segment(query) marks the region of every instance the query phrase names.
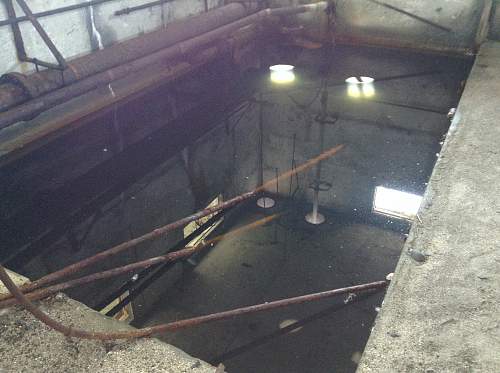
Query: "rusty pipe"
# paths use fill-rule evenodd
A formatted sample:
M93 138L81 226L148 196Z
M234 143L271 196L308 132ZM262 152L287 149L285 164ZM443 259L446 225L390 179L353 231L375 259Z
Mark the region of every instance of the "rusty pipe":
M6 287L26 310L39 320L53 329L63 334L68 337L74 337L83 339L104 340L129 339L148 337L153 335L200 325L205 323L227 319L242 315L255 313L300 304L326 299L350 293L356 293L374 289L381 289L388 286L388 281L381 281L360 285L337 289L285 299L235 309L222 312L178 321L146 328L129 331L121 331L108 333L88 331L79 329L75 329L63 325L43 312L28 299L19 289L10 278L3 266L0 265L0 279Z
M206 33L218 27L235 21L255 11L256 7L247 7L238 3L232 3L227 5L196 16L173 22L166 27L111 46L84 56L68 61L68 67L62 71L45 70L26 76L18 73L6 74L0 80L9 83L16 83L18 90L16 94L10 97L4 97L0 105L0 111L5 111L21 103L80 80L151 54L180 42Z
M310 4L284 8L266 9L223 26L179 43L128 63L89 77L71 85L33 100L0 114L0 129L4 128L17 122L30 119L42 112L78 96L90 91L98 86L108 84L115 80L125 77L152 64L175 58L181 58L206 45L212 43L248 26L258 24L269 17L297 14L326 7L325 1L320 3ZM233 39L230 44L238 41Z
M344 148L344 145L338 145L309 160L303 164L282 174L277 178L270 180L255 190L245 193L216 206L202 210L196 213L184 218L156 229L144 235L122 243L88 258L82 260L20 287L22 292L30 292L41 287L78 272L92 265L140 244L161 236L176 229L182 228L189 223L215 213L232 207L257 195L262 192L268 187L275 184L277 181L281 181L306 170L318 163L332 157ZM0 301L11 298L9 295L0 295Z
M254 229L278 218L280 214L275 214L234 230L228 233L214 238L204 243L193 248L187 248L160 256L151 258L108 270L96 273L86 276L34 291L26 294L26 296L30 301L42 299L65 290L90 283L96 281L113 277L134 271L138 269L146 269L159 264L172 262L189 257L218 242L224 239L244 232L249 230ZM14 297L0 302L0 309L3 309L19 303Z
M170 49L168 49L120 66L85 79L32 100L0 114L0 130L13 124L24 120L28 120L46 110L89 92L99 87L108 85L115 81L129 76L140 71L142 72L154 66L168 62L168 56L173 56ZM219 43L216 47L212 47L198 53L196 57L191 59L191 65L200 64L200 60L204 60L204 55L211 54L204 52L215 49L218 53L223 53L231 50L234 46L243 44L255 37L258 34L256 29L243 30L237 35L223 43ZM96 110L106 105L103 102L95 106ZM165 73L170 76L170 72L165 64ZM154 82L159 81L158 77L152 76ZM181 57L185 54L177 56ZM179 76L171 76L175 78Z

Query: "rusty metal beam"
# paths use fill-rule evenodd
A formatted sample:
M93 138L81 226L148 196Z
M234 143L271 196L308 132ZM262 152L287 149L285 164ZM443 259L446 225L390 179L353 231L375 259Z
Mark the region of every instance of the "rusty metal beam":
M150 337L154 335L196 326L210 322L223 320L243 315L250 314L301 304L327 299L346 294L363 292L369 290L387 288L389 281L379 281L371 283L337 289L285 299L254 305L202 316L130 331L123 331L106 333L90 331L68 327L63 325L43 312L28 299L13 282L7 273L4 267L0 265L0 279L6 287L26 310L46 325L68 337L74 337L83 339L102 340L132 339L146 337Z
M94 264L102 261L140 244L162 236L170 232L183 227L191 222L213 214L219 211L225 210L256 196L270 187L273 187L277 181L285 180L294 175L302 172L327 159L331 158L344 148L344 145L339 145L324 152L318 156L293 169L286 172L279 176L268 181L256 189L233 198L217 206L205 209L177 221L156 229L144 235L122 243L95 255L68 266L60 270L45 276L37 280L24 285L20 288L24 292L30 292L39 288L45 285L53 283L61 279L72 275ZM5 300L13 297L7 295L0 295L0 300ZM156 263L150 263L151 266Z
M26 294L26 297L30 300L38 300L68 289L83 285L96 281L105 279L132 272L139 269L146 269L160 264L173 262L182 259L187 258L224 239L254 229L278 218L280 214L276 214L262 219L210 240L194 248L187 248L160 256L151 258L109 270L93 274L51 286ZM0 309L6 308L18 303L14 297L0 302Z

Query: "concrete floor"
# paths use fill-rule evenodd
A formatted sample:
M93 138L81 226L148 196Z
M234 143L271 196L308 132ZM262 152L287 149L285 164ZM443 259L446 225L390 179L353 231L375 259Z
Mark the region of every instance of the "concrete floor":
M154 338L147 338L129 341L110 341L106 342L69 338L47 326L20 307L12 307L0 311L0 372L4 373L83 372L98 372L102 373L121 372L175 372L214 373L216 368ZM53 297L36 303L41 310L62 324L91 331L104 332L128 331L132 329L129 325L106 317L73 300L61 293ZM29 280L12 272L8 272L14 282L20 286ZM7 291L1 284L0 295Z
M384 279L386 275L394 270L404 242L404 234L365 223L353 217L349 218L329 214L327 223L317 227L303 223L301 208L293 210L276 222L223 240L206 255L194 269L187 271L174 289L168 289L145 324L149 325L310 293ZM354 372L369 335L376 313L376 309L381 303L384 294L380 293L343 308L345 297L266 312L214 323L162 336L163 340L199 358L214 363L223 362L229 372ZM281 336L261 338L279 330L280 324L313 316L301 329ZM238 219L238 227L262 218L263 212L255 209ZM244 346L239 352L234 349ZM279 204L273 210L280 210Z

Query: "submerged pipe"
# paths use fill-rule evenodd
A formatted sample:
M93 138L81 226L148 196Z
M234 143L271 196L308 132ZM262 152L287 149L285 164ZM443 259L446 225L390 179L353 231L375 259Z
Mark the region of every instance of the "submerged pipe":
M277 214L261 219L255 222L237 229L228 233L217 237L193 248L186 248L160 256L151 258L119 267L89 275L45 288L26 294L26 297L30 300L39 300L68 289L105 279L128 273L140 269L146 269L164 263L170 263L187 258L199 252L215 243L220 241L225 238L259 227L279 217L280 215ZM0 302L0 310L17 304L17 301L14 297Z
M5 111L21 103L80 80L153 53L182 41L204 34L218 27L228 24L256 11L256 7L247 7L239 3L232 3L227 5L193 17L171 23L166 27L111 46L84 56L68 61L68 67L62 71L46 70L35 73L28 76L18 73L6 74L0 78L0 82L17 88L8 94L4 92L0 93L2 100L0 104L0 111ZM0 86L2 91L8 87Z
M106 333L89 331L65 326L53 319L42 311L28 299L26 297L15 284L7 273L4 267L0 265L0 280L26 310L46 325L68 337L74 337L83 339L102 340L132 339L146 337L150 337L153 335L200 325L205 323L227 319L247 314L251 314L264 311L331 298L345 294L362 292L369 290L387 288L389 281L381 281L360 285L337 289L264 303L207 315L154 326L141 329Z
M265 183L255 190L242 194L216 206L202 210L194 214L156 229L139 237L133 239L122 243L92 256L79 261L41 278L37 280L26 284L21 287L22 292L30 292L48 284L53 283L63 278L74 274L92 265L111 257L140 244L162 236L170 232L183 227L189 223L223 210L226 210L240 203L256 196L278 180L283 180L308 169L319 162L332 157L344 148L344 145L339 145L306 162L300 166L286 172L279 176L278 179L273 179ZM0 300L12 298L9 294L0 294Z
M176 262L171 262L169 263L165 263L145 269L136 274L137 278L132 279L128 281L121 286L103 301L94 308L101 311L115 300L128 291L128 295L124 298L114 307L106 313L106 316L113 316L132 301L176 264ZM218 213L196 229L196 230L174 245L167 253L178 251L184 249L187 245L201 234L218 222L222 221L223 217L231 210L229 209ZM142 279L143 281L139 283Z
M232 33L252 25L258 24L269 17L297 14L326 7L326 2L284 8L266 9L187 40L181 42L126 64L121 65L82 80L71 85L40 97L18 106L4 113L0 113L0 129L21 121L30 119L42 112L62 103L86 93L99 86L108 84L116 80L123 78L152 64L171 59L182 57L206 45L227 37ZM0 98L3 94L0 87ZM71 69L74 63L69 63Z

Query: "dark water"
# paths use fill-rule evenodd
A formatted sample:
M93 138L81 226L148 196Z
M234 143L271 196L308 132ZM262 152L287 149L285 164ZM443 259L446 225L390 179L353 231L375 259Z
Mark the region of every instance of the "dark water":
M330 64L328 76L310 66L324 65L320 53L295 56L297 78L291 87L278 87L263 82L253 100L234 121L256 153L244 157L236 150L233 160L240 171L231 175L244 184L243 191L278 175L339 144L346 145L341 153L304 172L271 185L267 192L277 203L271 210L259 209L253 201L231 214L220 232L238 232L219 242L204 256L183 268L181 279L165 293L146 317L144 324L149 325L300 295L384 279L395 268L415 213L407 199L398 200L398 192L410 193L415 198L422 197L449 125L448 109L456 106L466 69L466 62L426 56L369 50L342 49ZM361 297L346 297L241 317L170 334L161 338L213 364L224 363L229 372L354 372L383 299L383 293ZM399 218L375 211L374 203L376 187L385 187L390 196L379 203L388 203L411 219ZM307 223L304 217L311 212L315 189L319 189L320 211L327 221L317 226ZM279 218L263 226L239 233L238 229L273 214L280 214ZM350 76L375 78L373 85L348 85L343 81ZM282 327L298 322L299 329L286 330ZM241 185L232 178L232 185Z
M289 62L296 66L295 82L281 86L270 83L267 68L252 71L232 82L231 100L219 101L215 82L203 91L204 105L117 154L107 154L111 147L105 142L64 139L19 162L3 173L8 181L2 189L2 235L7 245L1 256L15 269L35 278L102 249L147 232L200 209L220 193L227 200L289 171L339 145L345 145L339 153L296 174L270 183L266 192L277 204L271 209L258 208L253 199L229 213L211 237L235 231L190 263L180 264L133 302L137 326L181 319L253 304L384 279L395 268L413 217L408 202L393 194L383 202L392 202L400 212L409 214L410 220L388 216L373 209L377 187L422 197L450 123L446 115L451 107L456 107L469 66L467 61L392 51L339 47L333 55L320 51L283 50L267 57L264 65ZM162 338L199 358L215 363L223 362L230 372L354 372L383 298L381 293L364 297L345 297L227 320L166 335ZM94 306L131 276L71 291L72 296ZM126 253L120 260L124 263L162 254L183 236L181 230L153 245ZM318 225L307 224L304 217L311 212L316 189L325 223ZM164 92L156 92L139 108L159 110ZM348 77L373 77L372 84L345 84ZM280 215L268 223L247 230L245 226L275 214ZM139 113L138 108L121 108L122 121ZM280 328L298 321L301 328L285 334ZM74 178L78 165L94 164ZM164 114L157 110L155 120Z

